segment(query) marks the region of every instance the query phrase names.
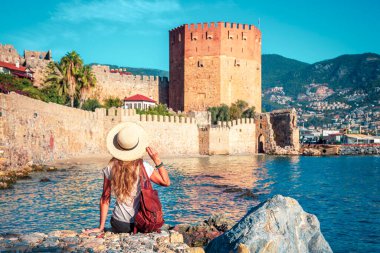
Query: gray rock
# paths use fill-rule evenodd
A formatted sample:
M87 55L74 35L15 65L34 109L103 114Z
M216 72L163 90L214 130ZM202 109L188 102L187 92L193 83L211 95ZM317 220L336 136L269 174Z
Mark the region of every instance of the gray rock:
M251 252L269 253L270 252L298 252L302 253L306 252L315 253L332 252L331 248L323 236L320 230L320 225L316 216L305 212L296 200L285 196L277 195L253 208L230 230L210 242L206 249L206 253L215 252L222 253L237 252L239 246L246 248Z

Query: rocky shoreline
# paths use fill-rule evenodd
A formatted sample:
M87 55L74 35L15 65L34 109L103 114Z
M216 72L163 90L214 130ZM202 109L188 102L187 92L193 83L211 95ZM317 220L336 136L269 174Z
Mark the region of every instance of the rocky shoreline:
M118 234L110 232L86 234L68 230L54 231L47 234L42 233L20 234L0 234L0 252L80 252L84 253L95 252L109 253L124 252L138 253L161 252L169 253L236 252L240 253L257 252L267 253L272 252L304 252L319 253L324 252L328 253L333 252L321 233L317 217L304 211L297 201L291 198L277 195L253 208L236 224L223 215L215 215L206 220L195 225L180 224L173 227L165 225L160 233L138 234L132 234L124 233Z
M3 189L7 189L12 188L15 183L19 180L25 179L29 179L31 178L31 174L35 172L49 172L58 171L57 167L53 166L41 165L36 165L32 164L34 165L29 165L19 168L15 169L11 169L0 171L0 190ZM47 178L42 178L41 181L49 181L49 179Z

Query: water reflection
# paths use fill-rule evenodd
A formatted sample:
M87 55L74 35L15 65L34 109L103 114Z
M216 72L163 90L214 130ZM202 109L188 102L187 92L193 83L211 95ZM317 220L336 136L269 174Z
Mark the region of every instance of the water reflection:
M275 194L280 194L296 198L306 211L317 215L321 225L321 230L335 252L346 252L350 250L358 252L380 252L380 185L380 157L283 157L261 156L211 156L213 157L165 159L171 177L172 185L168 188L156 187L159 191L163 205L166 222L170 224L197 222L208 217L212 213L224 213L237 220L243 216L249 208ZM98 225L98 205L102 187L102 175L101 170L108 161L104 160L93 160L73 166L62 164L66 169L51 173L35 173L32 179L24 180L16 184L14 189L0 191L0 233L8 232L23 233L39 231L46 232L59 229L80 230ZM246 190L251 191L256 195L248 197L239 197ZM43 177L47 177L52 181L44 183L38 181Z

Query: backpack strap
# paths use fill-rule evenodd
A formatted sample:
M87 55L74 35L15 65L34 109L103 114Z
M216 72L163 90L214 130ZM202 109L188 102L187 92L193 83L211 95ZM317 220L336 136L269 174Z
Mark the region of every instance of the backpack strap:
M140 173L140 185L141 189L152 189L152 186L150 182L150 178L148 176L145 168L143 164L143 160L141 159L139 163Z

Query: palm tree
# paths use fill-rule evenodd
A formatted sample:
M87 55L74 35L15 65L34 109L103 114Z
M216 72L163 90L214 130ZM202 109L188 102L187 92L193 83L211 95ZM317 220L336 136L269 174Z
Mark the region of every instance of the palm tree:
M79 107L82 108L83 103L87 98L88 95L91 88L95 87L97 81L95 76L90 66L88 65L84 65L79 71L77 77L78 75L78 84L77 86L80 103Z
M64 74L64 71L60 63L52 62L51 61L48 65L49 73L46 80L46 84L54 86L57 90L57 91L60 96L64 96L68 95L68 83L67 79Z
M79 54L74 51L68 53L61 59L60 64L62 68L64 75L67 80L68 88L68 94L70 98L71 106L72 107L74 107L74 99L76 94L78 82L78 74L80 70L83 66L83 62L79 55Z

